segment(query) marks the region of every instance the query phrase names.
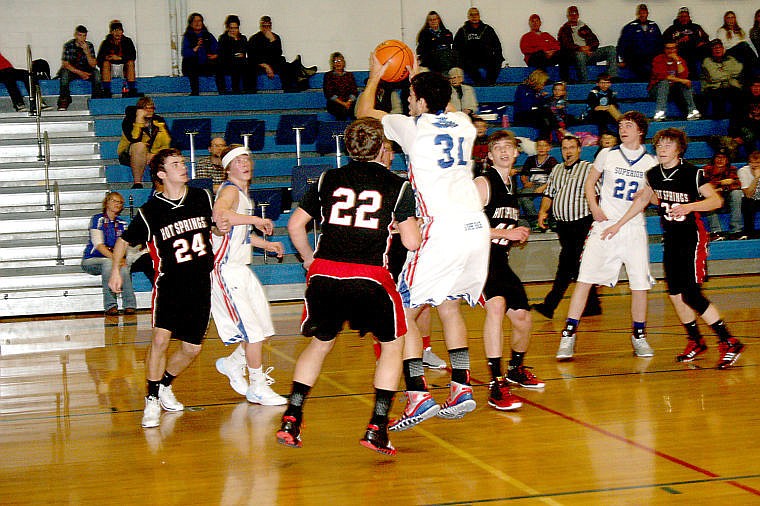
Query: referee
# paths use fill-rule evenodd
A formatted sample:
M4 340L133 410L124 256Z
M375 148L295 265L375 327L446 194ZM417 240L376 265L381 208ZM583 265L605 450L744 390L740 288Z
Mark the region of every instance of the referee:
M538 226L547 229L546 221L551 208L556 221L561 250L560 251L557 270L552 288L542 303L532 305L533 309L548 319L552 319L559 303L563 297L571 281L575 280L578 274L584 243L593 222L593 218L584 193L584 183L593 163L580 160L581 142L577 137L569 135L562 138L561 151L564 162L555 166L550 174L538 214ZM601 305L594 285L589 294L583 316L591 316L601 314Z

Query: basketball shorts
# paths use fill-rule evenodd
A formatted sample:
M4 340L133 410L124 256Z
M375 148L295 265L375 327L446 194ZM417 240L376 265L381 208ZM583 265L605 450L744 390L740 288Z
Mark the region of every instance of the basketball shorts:
M275 333L268 302L263 286L247 264L228 264L212 271L211 277L212 282L211 305L211 310L220 339L227 345L239 342L246 342L253 343L262 341Z
M487 280L483 289L482 303L496 297L502 297L506 300L506 309L518 310L522 309L527 310L530 308L527 295L522 282L512 269L508 262L508 257L503 248L492 248Z
M689 289L701 285L705 280L707 276L708 235L702 223L698 221L698 226L680 233L675 232L664 235L663 252L663 268L669 294L674 295L682 294Z
M399 281L399 290L405 307L417 307L427 304L436 306L447 300L463 299L471 306L476 305L482 292L488 272L488 263L490 248L490 227L485 215L480 212L462 216L451 216L426 218L421 228L422 244L418 250L409 255Z
M334 339L347 321L352 329L359 331L361 335L372 333L379 342L389 342L406 334L407 328L401 300L389 271L385 267L332 261L323 259L315 259L308 272L304 311L301 329L303 335L326 341Z
M173 338L195 345L200 345L207 330L210 314L210 296L211 288L209 275L198 275L191 279L180 278L163 274L157 278L153 293L153 326L170 331Z
M594 222L585 243L577 280L586 283L614 287L618 282L621 266L625 264L630 290L649 290L654 283L649 266L649 250L647 233L644 225L626 223L615 236L602 240L601 233L615 222L609 220L604 222Z

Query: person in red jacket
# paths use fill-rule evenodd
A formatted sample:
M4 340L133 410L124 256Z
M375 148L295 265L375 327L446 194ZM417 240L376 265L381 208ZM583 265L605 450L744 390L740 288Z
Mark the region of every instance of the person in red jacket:
M528 66L544 69L548 66L560 63L560 44L552 35L547 32L541 31L541 19L539 15L534 13L529 18L529 23L530 31L524 34L520 40L520 49L524 55L524 60Z
M648 88L650 96L656 101L656 110L653 120L658 121L666 120L666 109L669 96L673 94L682 101L686 103L688 111L686 120L700 119L701 115L695 105L691 89L692 84L689 78L689 71L685 60L680 56L675 42L669 42L664 45L664 52L653 59L652 66L652 72Z

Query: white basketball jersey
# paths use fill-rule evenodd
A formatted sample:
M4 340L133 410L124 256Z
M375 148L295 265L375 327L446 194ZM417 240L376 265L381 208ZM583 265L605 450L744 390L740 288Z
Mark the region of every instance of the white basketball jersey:
M214 253L214 267L230 263L235 264L251 264L251 243L250 241L251 225L234 225L228 233L222 236L212 235L212 245ZM238 205L236 210L237 214L250 215L254 206L246 193L227 180L219 189L218 193L228 186L234 186L238 191Z
M395 114L385 115L382 120L386 136L390 139L400 144L409 159L409 176L416 193L419 216L438 216L482 211L482 207L476 187L473 181L472 164L472 150L477 131L467 115L461 112L450 112L438 115L423 114L416 118Z
M629 159L623 152L620 146L605 148L600 152L594 162L594 168L602 173L602 183L599 204L608 219L617 221L626 213L632 204L635 195L646 183L645 175L648 170L657 164L655 157L647 153L643 146ZM643 213L631 219L629 223L642 225L644 221Z

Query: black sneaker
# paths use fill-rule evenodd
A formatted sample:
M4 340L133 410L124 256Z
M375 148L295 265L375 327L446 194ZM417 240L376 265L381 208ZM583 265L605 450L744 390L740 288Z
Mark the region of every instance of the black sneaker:
M283 416L280 430L275 434L279 443L291 447L298 448L302 447L301 433L300 424L301 426L301 421L292 416Z
M71 97L64 96L60 96L57 103L57 107L58 111L67 111L68 108L72 101Z
M532 304L530 309L534 310L543 316L548 319L553 319L554 311L549 309L544 303Z
M134 183L131 188L132 189L143 189L143 184L141 183Z
M384 455L395 456L397 452L390 442L387 433L387 425L380 425L368 424L366 432L364 436L360 441L361 445Z
M14 104L13 106L16 112L27 112L27 108L25 104L23 102L19 104Z

